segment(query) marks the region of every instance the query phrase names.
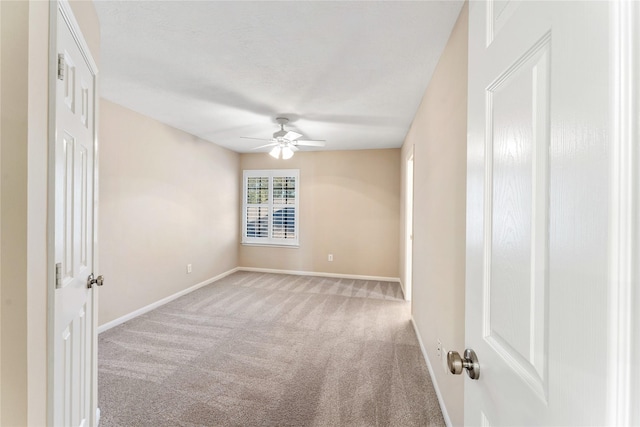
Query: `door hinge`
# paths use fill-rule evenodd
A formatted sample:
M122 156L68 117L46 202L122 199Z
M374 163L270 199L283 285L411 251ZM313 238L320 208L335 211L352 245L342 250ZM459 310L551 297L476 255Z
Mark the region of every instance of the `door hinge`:
M64 80L65 63L64 54L58 54L58 61L57 74L57 78L60 80Z
M60 263L56 263L55 268L55 287L57 288L61 288L62 286L62 264Z

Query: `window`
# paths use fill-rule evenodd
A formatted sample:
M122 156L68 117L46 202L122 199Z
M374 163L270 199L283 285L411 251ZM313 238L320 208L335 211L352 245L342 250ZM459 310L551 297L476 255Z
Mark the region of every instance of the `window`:
M244 193L243 200L243 226L242 243L247 244L282 245L291 246L298 246L298 204L299 170L245 170L243 174Z

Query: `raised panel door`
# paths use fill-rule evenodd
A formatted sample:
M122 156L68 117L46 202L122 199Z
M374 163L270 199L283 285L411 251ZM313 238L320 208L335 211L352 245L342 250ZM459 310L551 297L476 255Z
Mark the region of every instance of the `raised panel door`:
M606 2L559 2L485 1L470 3L469 28L469 74L466 309L466 344L477 353L481 368L479 380L465 379L465 425L602 425L606 423L607 321L608 134L609 34L608 6Z

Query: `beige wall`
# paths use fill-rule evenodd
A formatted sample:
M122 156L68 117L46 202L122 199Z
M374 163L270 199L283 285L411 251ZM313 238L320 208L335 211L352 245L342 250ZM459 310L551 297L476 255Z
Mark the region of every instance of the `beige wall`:
M0 90L2 94L2 113L0 127L2 142L0 158L2 173L0 193L1 203L1 275L2 293L1 324L2 352L1 391L0 398L2 409L1 425L26 425L27 415L27 294L26 290L27 274L27 161L28 111L28 46L29 8L27 2L0 2L2 17L0 40L2 47L2 78Z
M399 274L398 256L400 187L400 150L396 149L378 150L316 152L298 152L289 160L277 160L264 153L241 154L241 169L300 169L300 248L278 248L241 245L239 255L240 266L298 271L320 272L397 278ZM328 262L326 256L331 252L334 256L334 262Z
M102 99L99 126L100 167L99 174L99 257L100 273L105 275L106 283L100 290L99 321L101 325L234 268L238 265L239 224L240 218L239 155L110 102ZM186 274L187 263L192 264L193 273Z
M436 353L436 343L439 338L444 348L460 351L464 350L465 250L466 149L468 3L462 10L430 83L402 148L402 158L405 159L412 147L415 151L414 197L413 290L412 310L414 319L435 374L434 380L442 394L448 415L454 425L463 425L463 377L447 375Z

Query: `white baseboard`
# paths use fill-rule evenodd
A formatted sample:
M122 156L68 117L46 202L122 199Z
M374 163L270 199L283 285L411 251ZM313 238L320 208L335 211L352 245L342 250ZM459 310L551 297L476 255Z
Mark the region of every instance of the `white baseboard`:
M279 274L283 274L307 276L323 277L340 278L360 280L395 282L400 282L399 277L388 277L374 276L356 275L336 273L318 272L304 271L284 270L249 267L238 267L237 270L240 271L257 272Z
M451 427L452 424L445 405L444 400L441 393L435 376L434 371L428 356L422 340L417 326L412 315L411 321L419 343L422 353L427 365L432 381L438 400L443 416L445 423L447 427Z
M139 309L106 323L97 328L98 333L101 333L134 318L172 301L180 297L196 290L202 287L217 281L239 270L237 267L232 269L185 289Z

